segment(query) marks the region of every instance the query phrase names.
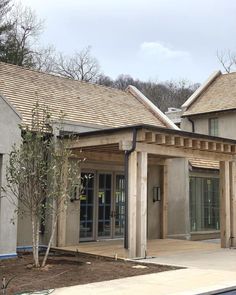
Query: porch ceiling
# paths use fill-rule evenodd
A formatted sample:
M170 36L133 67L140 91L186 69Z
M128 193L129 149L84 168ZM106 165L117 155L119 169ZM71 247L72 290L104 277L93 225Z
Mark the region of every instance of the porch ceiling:
M130 150L133 145L134 135L133 131L136 130L136 151L145 151L150 154L168 158L177 157L210 159L219 161L234 160L236 152L236 141L224 138L216 137L170 129L146 125L139 125L137 126L133 126L95 131L91 132L82 133L78 135L78 139L73 140L71 147L74 151L79 150L90 152L101 152L115 154L123 154L125 150Z

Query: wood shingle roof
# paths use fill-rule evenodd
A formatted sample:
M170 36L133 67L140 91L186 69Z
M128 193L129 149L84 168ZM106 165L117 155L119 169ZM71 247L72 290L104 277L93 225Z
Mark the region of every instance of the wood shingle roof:
M196 159L192 158L190 159L189 160L189 161L192 167L204 169L208 169L219 170L219 161L208 160L204 159Z
M236 110L236 72L233 73L225 74L221 74L216 77L208 87L201 93L196 98L185 111L182 116L189 116L206 113L216 112L230 110Z
M23 124L30 124L32 110L35 106L37 101L41 104L48 106L53 118L57 119L61 110L65 115L65 120L83 124L93 124L105 127L117 127L141 124L148 124L162 127L166 127L165 122L150 110L132 94L128 92L95 84L73 80L39 72L8 64L0 63L0 93L9 100L9 101L23 117Z

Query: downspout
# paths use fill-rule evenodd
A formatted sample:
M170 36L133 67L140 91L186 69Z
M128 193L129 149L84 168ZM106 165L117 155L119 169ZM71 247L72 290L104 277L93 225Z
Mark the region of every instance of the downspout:
M124 240L124 248L127 249L128 249L128 175L129 171L128 168L129 156L136 148L137 130L135 127L133 130L133 137L132 146L130 150L126 150L125 153L124 173L125 179L125 223Z
M189 122L192 124L192 132L195 133L195 128L194 121L190 118L188 117Z

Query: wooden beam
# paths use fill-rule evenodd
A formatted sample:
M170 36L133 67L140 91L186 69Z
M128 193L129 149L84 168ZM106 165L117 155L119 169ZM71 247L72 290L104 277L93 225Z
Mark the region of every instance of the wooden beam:
M155 137L155 133L153 132L146 132L145 135L145 142L150 143L155 143L156 139Z
M200 144L200 149L203 150L208 150L208 148L209 146L207 141L201 141Z
M167 158L175 157L178 158L199 158L218 161L231 161L233 157L232 155L228 154L214 152L198 150L194 150L185 148L183 149L173 146L156 145L152 144L141 143L137 143L136 148L137 151L145 151L149 153L149 154L153 154L161 156L165 156Z
M161 238L163 239L167 238L168 232L168 165L164 165L162 168L162 182L161 201Z
M235 154L236 154L236 145L232 145L231 148L231 152Z
M154 157L149 156L151 157L148 157L148 165L164 165L166 161L167 160L163 159Z
M86 161L84 162L91 161L96 161L109 162L124 163L124 152L120 154L105 152L83 152L83 151L75 154L76 158L78 159L78 158L82 160L80 161ZM73 158L73 154L72 157L70 158Z
M170 135L169 137L169 135L167 136L166 137L166 145L175 145L175 137Z
M184 138L184 147L187 148L192 148L193 144L192 143L192 139L188 138Z
M209 151L216 151L216 142L209 142Z
M201 140L192 140L192 148L195 149L200 149L201 146L200 141Z
M96 146L113 144L117 143L118 145L121 140L132 141L133 137L132 132L130 131L124 131L126 132L122 132L115 134L97 135L91 136L81 137L77 140L73 141L70 145L70 148L75 149L86 147Z
M233 161L231 162L230 163L229 169L230 173L230 205L231 209L230 213L231 231L231 245L229 246L236 247L236 162L234 161Z
M134 142L130 141L121 140L119 143L119 150L125 151L126 150L130 150L132 147L133 143Z
M140 152L139 151L137 160L138 160L137 183L137 205L136 226L137 226L136 231L137 232L136 239L136 257L140 257L144 258L146 256L147 244L147 157L148 159L147 154L146 152Z
M220 161L220 220L221 226L220 224L221 232L221 246L222 248L226 248L230 247L230 195L230 182L229 165L229 161Z
M224 144L224 152L229 153L231 153L231 145L229 144Z
M219 152L224 152L224 147L223 143L216 143L216 151Z
M183 147L184 145L184 138L182 137L175 137L175 146L179 147Z
M156 137L156 143L159 144L165 144L166 143L166 139L165 135L159 134L157 134Z
M145 132L146 134L145 130L138 130L137 135L137 141L140 142L144 142L146 138L146 135Z
M130 154L129 158L128 179L128 244L129 258L135 258L136 256L136 217L137 211L136 213L137 205L137 152L135 151Z

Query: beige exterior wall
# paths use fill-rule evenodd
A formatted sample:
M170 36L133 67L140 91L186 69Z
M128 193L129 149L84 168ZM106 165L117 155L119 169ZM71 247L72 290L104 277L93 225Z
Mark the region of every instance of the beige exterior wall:
M170 160L169 167L168 181L169 185L168 198L168 235L170 238L189 239L190 237L190 223L189 200L189 172L188 161L185 159L174 159Z
M160 172L161 174L161 167L156 165L149 165L148 170L148 213L147 224L148 228L147 232L148 236L148 239L155 239L160 238L160 227L161 217L160 219L161 213L161 204L159 201L155 202L153 202L153 187L160 187L161 185Z
M161 186L161 182L160 175L161 167L157 165L148 165L148 222L147 226L148 238L151 239L160 238L161 214L161 206L160 202L153 202L153 186ZM80 208L80 204L79 200L74 202L68 202L66 224L66 246L73 245L77 245L79 242L80 216L79 214ZM110 171L114 177L117 174L124 173L124 168L123 163L119 164L110 162L110 163L102 162L104 163L94 162L90 162L88 161L81 166L82 171L94 172L96 176L100 172L109 173ZM19 219L18 224L18 246L27 246L31 245L31 226L29 218L25 218L23 219ZM50 236L51 228L51 216L47 216L47 220L46 224L45 233L40 236L40 245L46 245ZM96 184L95 182L95 199L96 197ZM56 232L54 241L56 241L57 232Z
M218 136L221 137L233 139L236 139L235 124L236 126L236 112L227 112L223 113L214 113L209 115L203 115L190 118L193 120L195 128L195 133L209 134L209 123L208 123L210 118L218 118L218 124L219 132ZM191 122L187 119L189 118L183 118L181 124L181 129L185 131L192 131L192 127Z
M6 167L8 164L8 155L12 148L13 144L20 144L21 138L21 134L20 130L18 126L20 124L21 120L18 115L4 99L0 96L0 108L1 112L0 119L0 136L1 140L0 145L0 186L6 188L7 183L6 180ZM2 198L0 198L0 257L3 255L14 255L16 252L16 243L17 221L17 217L14 212L16 208L11 201L9 197L14 198L10 191L6 193L8 197L3 197L3 193L1 194Z

